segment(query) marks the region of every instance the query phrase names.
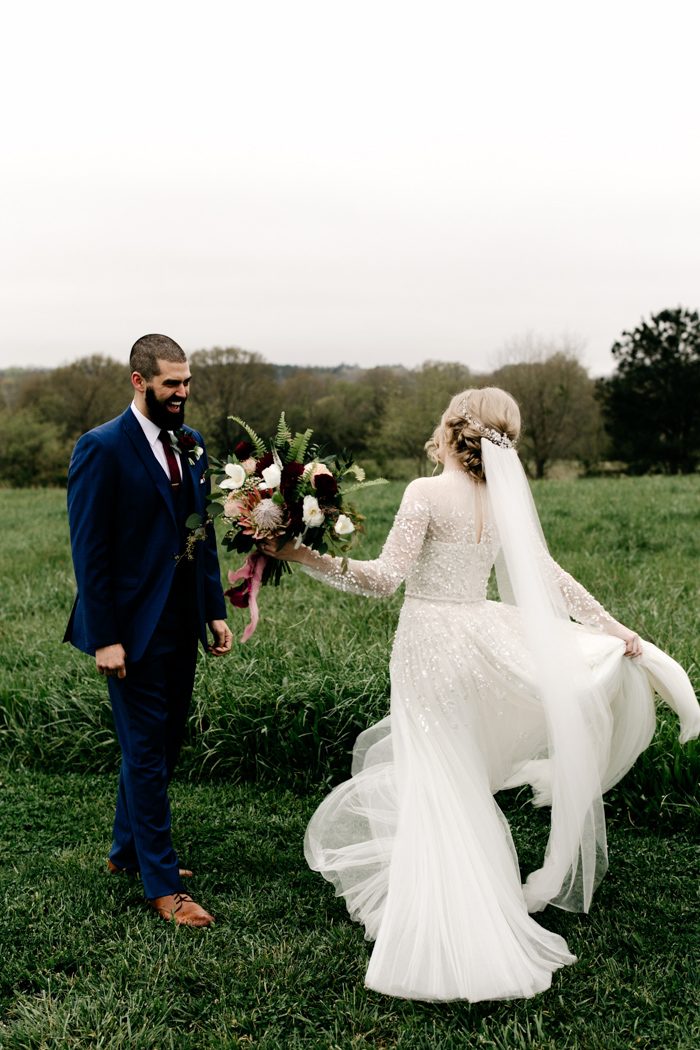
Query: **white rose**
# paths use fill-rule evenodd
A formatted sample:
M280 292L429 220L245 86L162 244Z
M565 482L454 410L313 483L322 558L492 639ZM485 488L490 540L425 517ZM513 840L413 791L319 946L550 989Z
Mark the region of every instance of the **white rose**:
M225 467L226 478L220 483L219 487L224 490L232 490L240 488L246 479L246 473L243 467L239 464L234 464L228 463Z
M335 532L339 535L347 535L352 533L356 528L348 516L344 514L340 514L334 526Z
M274 463L262 471L263 484L259 487L267 489L274 488L280 485L281 477L281 469Z
M307 526L314 527L322 525L324 520L324 514L320 507L317 499L310 495L304 496L302 516L304 522Z

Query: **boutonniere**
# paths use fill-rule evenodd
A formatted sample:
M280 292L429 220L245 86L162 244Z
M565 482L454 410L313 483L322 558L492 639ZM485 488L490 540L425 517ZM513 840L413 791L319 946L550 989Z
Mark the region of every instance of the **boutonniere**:
M203 448L196 441L192 434L182 428L180 428L172 433L171 438L174 447L178 449L182 455L186 457L191 466L194 466L203 453Z

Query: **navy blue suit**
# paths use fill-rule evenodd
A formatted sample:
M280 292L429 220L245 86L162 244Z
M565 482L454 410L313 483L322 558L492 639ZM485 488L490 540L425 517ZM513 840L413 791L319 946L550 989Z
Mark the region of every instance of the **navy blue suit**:
M205 478L206 452L193 465L181 454L182 483L176 495L130 407L121 416L81 436L74 449L68 476L68 508L74 568L78 592L64 639L92 656L101 647L121 642L126 652L126 678L107 678L122 759L111 859L118 867L141 871L146 897L153 898L181 890L177 856L172 846L167 788L182 742L193 685L198 638L207 646L206 622L226 617L214 532L208 529L207 539L195 544L193 560L181 559L186 534L185 521L191 511L204 512L208 485ZM201 435L186 428L203 448Z

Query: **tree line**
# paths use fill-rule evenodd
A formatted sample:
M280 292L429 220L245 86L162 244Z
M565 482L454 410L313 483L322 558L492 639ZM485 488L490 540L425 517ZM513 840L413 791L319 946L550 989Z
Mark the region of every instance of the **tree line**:
M616 367L611 377L594 380L580 362L577 346L562 339L558 344L530 338L512 343L503 362L490 373L476 373L460 363L427 361L418 367L326 368L276 366L258 354L235 347L200 350L191 354L192 395L187 408L187 422L204 433L210 452L221 457L231 449L240 432L230 415L242 416L261 436L271 434L283 409L293 429L314 428L314 440L328 450L350 449L364 466L390 477L408 477L428 469L423 447L453 393L470 386L498 385L511 392L520 405L525 423L519 451L530 476L544 478L557 460L575 461L583 474L611 468L638 473L652 470L674 473L695 471L700 457L700 317L682 307L663 311L622 335L611 348ZM82 433L122 412L131 397L128 366L103 355L94 355L51 370L10 369L0 373L0 483L16 487L65 484L71 447Z

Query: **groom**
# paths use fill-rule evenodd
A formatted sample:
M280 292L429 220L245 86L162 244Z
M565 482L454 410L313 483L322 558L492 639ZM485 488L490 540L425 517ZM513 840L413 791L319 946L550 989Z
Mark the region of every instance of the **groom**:
M207 459L200 434L182 425L191 377L185 353L172 339L162 335L146 335L133 344L130 360L133 402L121 416L84 434L76 444L68 472L68 510L74 568L78 592L64 639L95 658L98 673L106 676L122 758L109 871L140 872L146 898L161 916L187 926L208 926L214 918L184 892L178 859L172 843L167 788L180 750L193 686L198 639L214 657L230 652L231 646L213 530L186 554L187 516L205 509ZM206 624L214 638L208 643Z

